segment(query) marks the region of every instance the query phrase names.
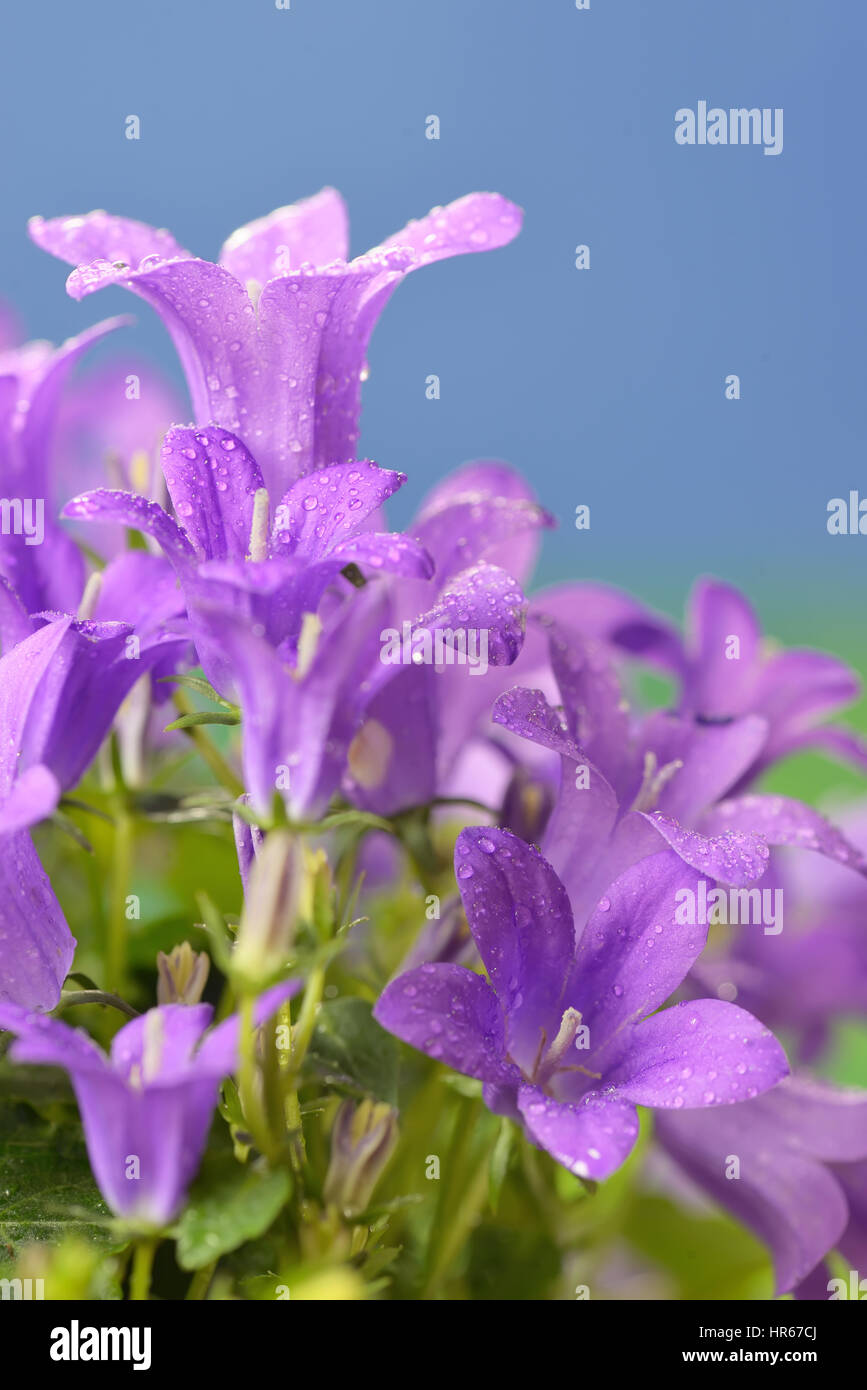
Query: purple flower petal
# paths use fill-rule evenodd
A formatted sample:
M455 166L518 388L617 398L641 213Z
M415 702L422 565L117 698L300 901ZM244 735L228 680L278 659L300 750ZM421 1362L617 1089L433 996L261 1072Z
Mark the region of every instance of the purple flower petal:
M241 1021L239 1015L234 1015L218 1024L207 1033L194 1055L192 1064L197 1074L210 1074L216 1077L222 1077L237 1069L239 1063L238 1050L239 1046ZM253 1013L254 1025L259 1029L270 1020L284 1003L295 996L303 986L303 981L295 978L275 984L263 992L256 1001Z
M563 1103L553 1099L534 1086L523 1085L518 1092L518 1106L526 1129L531 1139L577 1176L597 1180L606 1178L623 1163L633 1148L638 1135L638 1119L634 1106L619 1098L590 1093L578 1104Z
M166 436L162 449L162 466L172 504L190 541L201 556L217 560L232 559L243 560L249 551L254 495L264 484L259 467L241 440L226 430L211 426L197 429L174 427Z
M563 996L574 952L574 931L572 915L566 892L542 854L507 831L487 827L461 831L455 850L455 872L467 919L483 962L508 1020L508 1045L511 1056L526 1070L531 1071L545 1036L550 1044L558 1031L565 1002Z
M251 279L263 286L271 279L296 270L305 263L322 267L335 260L345 261L348 253L348 217L343 199L334 188L324 188L316 195L281 208L238 229L227 240L220 253L219 262L244 285Z
M570 639L553 622L542 619L543 625L548 633L552 669L561 694L567 724L575 740L613 786L620 787L628 777L632 763L628 709L618 677L602 645L598 642Z
M777 1274L777 1293L786 1293L807 1277L824 1255L841 1241L849 1216L845 1192L839 1179L821 1161L826 1154L847 1160L857 1152L864 1156L867 1097L863 1092L850 1092L793 1076L754 1100L742 1104L707 1110L666 1111L657 1117L656 1132L661 1143L692 1180L751 1229L771 1249ZM726 1169L732 1155L739 1159L739 1179L727 1180Z
M562 713L552 708L541 691L516 687L499 696L492 711L492 720L517 735L570 759L578 762L581 758L581 752L564 719Z
M416 254L420 264L428 264L451 256L499 248L511 242L520 233L523 217L522 210L499 194L491 193L472 193L442 207L433 208L425 217L410 222L383 242L383 247L410 247Z
M594 1055L630 1023L637 1023L665 1002L683 980L705 944L707 926L679 923L677 917L684 890L697 894L700 876L670 851L663 851L632 866L611 885L590 919L580 939L565 1002L578 1010L589 1030Z
M668 674L681 675L686 668L681 638L675 626L668 620L657 615L629 595L607 585L588 583L570 583L552 587L537 594L533 604L539 613L546 614L568 630L578 631L585 637L601 639L620 649L630 656L648 663Z
M776 655L762 668L752 707L769 719L775 734L775 741L783 742L805 727L853 702L860 694L860 683L855 673L839 659L819 651L790 649Z
M517 657L523 642L526 601L522 592L510 574L494 566L481 563L451 578L446 590L442 592L429 610L418 619L415 625L417 631L473 631L479 634L480 650L482 643L482 634L486 634L487 661L495 666L511 664Z
M407 481L404 474L380 468L367 460L317 470L300 479L284 495L274 515L274 553L298 554L311 561L325 557L337 546L356 534L368 517Z
M605 1076L606 1084L616 1086L618 1094L635 1103L664 1108L695 1107L728 1104L750 1099L774 1086L789 1073L784 1050L766 1027L744 1010L721 1000L706 999L678 1004L650 1017L631 1030L627 1053Z
M348 266L339 294L328 310L321 343L316 409L316 464L342 463L354 457L357 443L361 385L369 340L383 308L406 273L423 266L454 255L490 250L508 244L520 231L522 216L520 210L497 194L471 194L414 222Z
M719 803L704 815L701 824L703 829L712 833L722 831L751 831L762 835L769 844L795 846L825 855L863 874L867 872L867 859L842 833L813 808L793 799L779 796L750 794Z
M660 835L665 842L673 848L685 863L714 879L730 885L743 886L761 877L767 868L769 852L766 840L759 833L733 828L720 834L709 836L697 831L689 830L659 812L636 813ZM711 813L711 823L716 824L714 813Z
M517 1083L520 1074L504 1060L503 1016L497 996L485 980L461 966L448 963L429 963L407 972L388 985L374 1008L374 1016L383 1027L410 1045L465 1074L494 1083Z
M683 693L683 707L708 718L731 717L745 713L754 707L753 701L757 684L761 633L755 613L741 594L731 586L709 579L702 579L694 586L687 616L688 640L692 663Z
M104 1053L82 1030L72 1028L60 1021L36 1012L29 1006L3 1002L0 1006L0 1029L14 1033L18 1036L11 1049L11 1056L15 1061L73 1068L104 1074L108 1071L108 1062Z
M37 765L24 770L14 782L9 793L0 803L0 837L17 830L25 829L50 816L57 807L61 794L61 788L55 776L47 767Z
M63 981L71 966L76 944L28 834L23 830L0 839L0 1002L20 1005L29 1010L49 1010L57 1006Z
M520 582L530 575L538 546L538 536L541 529L555 525L554 519L536 503L525 481L509 466L494 460L480 460L465 466L452 474L427 497L412 527L412 533L434 557L439 582L483 559L506 569Z
M436 684L439 678L431 667L396 667L396 674L381 687L364 707L364 721L349 748L345 789L355 805L382 815L392 815L411 806L425 805L437 792L437 738L438 712Z
M331 557L344 565L353 563L371 575L379 573L393 573L412 579L429 580L433 573L433 563L428 553L416 539L399 533L368 532L344 541L332 550Z
M232 672L244 712L242 751L246 790L255 811L269 816L278 786L293 816L319 815L338 786L345 767L348 750L362 716L362 681L375 662L378 650L378 628L364 621L354 599L333 629L321 634L313 661L303 676L292 675L272 648L242 620L220 608L199 611L199 620L210 625L210 641L222 650L224 660Z
M762 718L750 715L720 725L701 725L667 713L659 712L650 716L642 725L639 748L643 754L652 753L658 770L672 765L673 775L664 783L655 806L659 811L688 825L693 824L698 814L732 789L754 762L767 737L767 724Z
M184 531L159 505L138 495L106 489L98 489L72 499L64 507L62 515L70 518L125 526L153 536L173 564L180 569L188 568L195 557L195 552Z
M114 1071L128 1081L134 1071L144 1083L167 1082L185 1078L190 1073L193 1051L212 1019L213 1009L209 1004L194 1005L171 1004L148 1010L123 1026L112 1040L110 1056Z
M98 210L84 215L46 219L37 216L30 219L28 229L31 239L41 248L74 266L98 260L123 263L128 268L137 268L144 258L156 255L163 259L189 255L175 241L169 232L129 219L119 217Z

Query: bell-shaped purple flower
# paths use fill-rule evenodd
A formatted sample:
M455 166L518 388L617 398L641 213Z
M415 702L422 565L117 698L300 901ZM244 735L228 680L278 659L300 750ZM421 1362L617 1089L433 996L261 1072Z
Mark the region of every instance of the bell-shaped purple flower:
M864 1175L867 1171L867 1092L840 1088L797 1073L757 1098L723 1110L667 1112L657 1117L655 1139L681 1170L707 1194L751 1229L773 1254L778 1294L789 1292L809 1277L823 1257L836 1246L855 1252L859 1229L864 1230ZM867 1247L862 1235L858 1253L862 1255Z
M18 1035L11 1049L12 1060L63 1067L68 1073L77 1097L92 1170L106 1202L116 1215L140 1227L161 1229L177 1214L200 1162L223 1078L237 1068L239 1020L235 1015L205 1033L213 1013L211 1005L161 1005L136 1018L117 1032L108 1057L87 1035L60 1022L11 1004L0 1003L0 1027ZM263 1024L301 985L296 981L275 986L259 999L256 1011L256 1024Z
M788 754L813 747L861 768L867 768L867 744L852 730L822 722L854 702L861 688L856 674L840 660L820 651L795 649L767 652L757 616L744 595L729 585L706 577L695 585L688 604L685 635L682 639L673 625L627 595L601 585L573 585L575 623L585 635L599 638L674 677L680 683L680 714L704 723L719 724L751 714L768 721L767 735L742 777L741 788L751 782L767 767Z
M30 235L43 248L76 267L66 285L77 300L108 285L123 285L145 299L161 315L176 344L187 378L197 424L213 423L236 434L257 454L271 496L280 496L292 481L317 468L354 459L359 430L360 396L370 336L389 297L408 272L447 257L505 246L520 232L521 210L497 194L473 193L412 223L358 259L347 261L347 216L342 200L333 189L239 228L225 243L217 265L190 256L168 232L99 211L82 216L31 220Z
M775 1085L789 1071L782 1048L766 1028L744 1010L719 1000L699 1000L656 1012L681 983L705 944L706 928L680 923L676 907L682 890L697 891L700 876L669 850L647 858L613 882L577 941L566 891L543 855L506 831L488 828L462 831L455 852L456 874L465 912L489 981L458 965L426 964L399 977L388 986L374 1009L381 1025L405 1041L482 1082L489 1107L521 1122L529 1138L580 1177L605 1178L627 1158L638 1132L637 1104L673 1110L734 1105Z

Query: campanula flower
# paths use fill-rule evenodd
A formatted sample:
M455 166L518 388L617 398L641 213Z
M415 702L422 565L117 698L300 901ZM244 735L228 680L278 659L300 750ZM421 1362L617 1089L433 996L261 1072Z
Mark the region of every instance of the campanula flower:
M764 1026L738 1006L707 998L657 1012L682 982L704 945L707 929L677 922L676 895L684 886L696 890L700 877L669 850L649 857L614 881L577 940L566 890L542 854L505 830L481 828L460 833L454 863L464 907L488 980L458 965L428 963L389 983L374 1010L380 1024L407 1042L482 1082L488 1107L521 1122L529 1138L580 1177L607 1178L630 1153L638 1132L637 1104L668 1110L727 1106L772 1088L789 1070L781 1046Z
M293 481L319 467L354 460L359 431L360 397L369 340L384 305L409 272L446 257L502 247L519 233L522 213L499 194L473 193L412 223L357 259L348 261L347 218L343 201L332 188L236 230L223 247L217 264L192 257L168 232L99 211L80 216L30 220L30 235L39 246L75 267L67 282L68 292L78 300L108 285L122 285L142 297L161 315L174 340L186 374L197 425L214 424L239 436L259 460L271 496L280 496Z
M753 1231L773 1255L778 1295L790 1291L806 1279L829 1251L850 1241L854 1251L857 1221L863 1220L863 1185L858 1180L867 1167L867 1092L821 1082L797 1073L755 1099L722 1110L665 1112L657 1117L655 1140L693 1182ZM732 1160L737 1160L737 1176L729 1176Z
M0 1027L18 1035L10 1053L14 1061L60 1066L68 1071L79 1105L92 1170L106 1202L116 1215L138 1226L161 1228L177 1214L201 1160L222 1080L238 1066L239 1018L234 1015L206 1033L213 1011L210 1005L163 1004L132 1020L115 1034L108 1057L86 1034L59 1021L4 1002L0 1006ZM255 1016L260 1026L301 986L295 981L277 985L259 998Z
M734 587L706 577L695 584L688 604L685 635L682 639L674 626L629 596L600 585L575 585L580 605L578 623L585 634L602 638L632 657L648 662L679 681L679 713L702 722L719 724L751 714L767 720L767 735L741 780L744 786L755 779L764 769L790 753L813 748L867 769L867 745L853 730L823 722L852 703L861 691L857 676L844 662L823 652L806 649L770 650L764 641L758 618L748 600Z

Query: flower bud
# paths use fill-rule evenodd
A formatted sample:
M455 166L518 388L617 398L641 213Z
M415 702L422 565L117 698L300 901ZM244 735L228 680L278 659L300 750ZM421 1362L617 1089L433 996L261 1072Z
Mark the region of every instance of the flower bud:
M304 847L298 838L286 830L278 828L269 832L258 851L250 870L233 959L234 969L250 983L266 982L285 964L293 945L298 917L302 914L307 893Z
M210 960L206 952L196 953L186 941L167 954L161 951L157 955L158 980L157 989L157 1000L160 1005L178 1003L189 1005L197 1004L201 999L210 969Z
M359 1103L344 1101L338 1110L331 1136L331 1157L324 1188L325 1201L339 1208L347 1216L357 1215L367 1207L375 1187L393 1152L398 1140L397 1111L385 1103L365 1099Z

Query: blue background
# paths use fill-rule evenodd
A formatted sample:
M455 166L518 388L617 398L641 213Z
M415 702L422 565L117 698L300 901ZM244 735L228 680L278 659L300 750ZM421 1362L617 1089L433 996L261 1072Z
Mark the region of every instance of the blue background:
M827 499L867 485L863 459L865 14L849 0L729 0L725 5L683 0L596 0L582 13L569 0L293 0L288 12L265 0L155 0L134 5L50 2L6 9L1 110L4 156L0 294L18 305L31 335L61 339L106 314L133 309L139 323L125 338L177 373L171 344L154 314L118 289L77 305L63 294L66 269L27 242L25 219L102 207L171 228L183 245L211 258L232 228L330 182L344 191L357 253L432 206L474 189L497 189L526 208L525 233L507 250L443 263L411 277L392 301L373 339L363 421L363 453L411 476L394 515L403 522L430 483L468 457L501 456L526 471L561 525L546 547L542 578L595 577L635 587L648 599L676 610L695 574L706 570L741 583L785 633L840 623L858 633L866 538L827 536ZM674 142L674 111L703 99L712 105L784 107L784 152L774 159L754 147L684 148ZM576 532L572 519L578 502L592 506L592 530ZM577 243L591 245L591 270L573 268ZM724 378L740 375L742 400L725 401ZM141 141L124 138L124 118L141 116ZM441 376L441 400L424 398L428 373ZM428 114L441 117L441 140L424 139Z

